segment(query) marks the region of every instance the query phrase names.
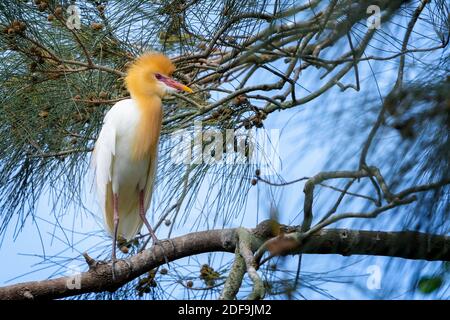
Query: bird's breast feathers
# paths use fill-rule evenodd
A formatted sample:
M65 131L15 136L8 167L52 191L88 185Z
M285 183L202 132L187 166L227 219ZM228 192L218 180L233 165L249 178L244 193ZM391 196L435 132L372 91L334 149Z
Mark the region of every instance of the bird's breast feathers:
M162 116L161 103L150 99L146 99L142 102L130 99L127 99L115 104L108 113L105 118L104 128L113 127L116 144L116 150L121 153L121 157L130 157L136 160L142 160L147 157L151 157L157 147L160 131Z
M137 183L141 185L145 183L145 179L150 165L156 162L157 147L161 123L161 115L156 108L139 106L135 100L129 99L116 103L110 110L105 117L104 123L95 147L95 157L97 176L97 183L104 185L111 181L115 189L122 185L131 187Z

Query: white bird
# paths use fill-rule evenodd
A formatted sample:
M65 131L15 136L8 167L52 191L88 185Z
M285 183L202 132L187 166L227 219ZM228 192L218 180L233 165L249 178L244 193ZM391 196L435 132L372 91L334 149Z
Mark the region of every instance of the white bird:
M105 228L113 238L112 255L112 270L114 278L114 265L116 261L116 242L119 236L130 241L140 230L144 222L148 229L154 242L158 240L145 215L151 201L157 163L158 145L162 121L162 97L168 92L177 90L191 92L190 88L170 78L175 69L169 58L159 53L148 53L139 57L129 68L125 80L131 99L123 100L115 104L105 116L103 126L96 142L92 158L92 162L95 172L98 197L103 211Z

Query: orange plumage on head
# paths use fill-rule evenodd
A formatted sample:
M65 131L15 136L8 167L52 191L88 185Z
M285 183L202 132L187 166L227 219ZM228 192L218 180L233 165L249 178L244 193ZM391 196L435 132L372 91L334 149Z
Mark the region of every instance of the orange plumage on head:
M151 95L156 94L161 97L164 93L159 86L154 76L156 74L160 74L171 77L175 69L175 67L169 58L163 54L154 52L146 53L137 58L128 69L127 74L125 78L125 82L128 90L132 96L138 98L139 95Z

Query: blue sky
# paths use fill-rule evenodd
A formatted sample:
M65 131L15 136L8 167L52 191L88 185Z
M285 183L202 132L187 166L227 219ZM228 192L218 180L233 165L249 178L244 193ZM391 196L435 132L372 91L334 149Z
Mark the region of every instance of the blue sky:
M1 271L0 284L4 285L29 280L38 280L51 276L65 274L70 266L79 266L81 271L86 269L81 253L86 251L95 255L109 249L110 241L102 228L101 215L93 193L88 187L83 194L83 204L90 213L74 205L66 209L63 217L53 215L49 193L44 193L39 202L35 220L28 219L22 230L15 239L13 227L9 228L0 250ZM360 67L362 91L358 93L347 91L343 100L338 89L334 88L324 97L304 106L272 114L264 124L266 129L282 129L279 154L282 165L279 175L289 180L305 176L310 176L330 167L330 157L341 145L338 136L344 136L346 131L360 128L358 122L367 106L361 105L361 111L350 114L339 121L333 118L334 114L353 103L361 103L361 95L374 96L375 86L371 66L363 62ZM300 291L306 298L313 299L329 298L326 293L338 299L400 298L448 298L448 285L432 295L423 295L412 290L414 285L410 275L420 269L424 275L439 272L441 262L407 261L397 258L355 256L347 257L336 255L303 255L302 274L306 280L305 287ZM278 208L280 222L288 224L299 224L301 220L301 209L303 205L303 184L295 184L281 188L258 184L247 194L247 203L238 217L232 220L228 226L233 227L241 226L252 227L259 221L270 217L270 207ZM379 217L376 221L341 221L337 226L358 228L370 230L401 230L401 220L405 216L401 213L394 217L389 213ZM199 204L197 209L192 210L186 224L176 227L172 236L181 235L192 231L194 221L203 216L200 205L209 186L206 182L197 196ZM391 89L397 66L396 61L384 64L376 80L383 94ZM319 85L317 70L309 70L301 76L298 91L302 93ZM378 267L381 273L381 290L370 290L367 286L370 265ZM321 193L316 196L317 207L329 205L330 193ZM387 150L396 148L398 137L394 135L385 135ZM295 269L296 259L279 262L282 268ZM361 209L362 203L355 201L347 206L347 210ZM163 239L169 228L163 225L157 233ZM351 170L357 156L358 148L355 146L355 157L347 160ZM191 261L184 258L171 268L175 269ZM181 287L175 292L174 297L182 297L185 292ZM210 261L211 255L199 256L199 262ZM203 229L211 222L209 216L204 220ZM325 291L319 292L309 289L310 285ZM414 78L418 73L413 70L407 77ZM222 255L215 255L215 263L219 263ZM368 131L361 131L359 138L363 139ZM230 259L233 255L223 254L224 260ZM108 260L110 255L103 253L101 257ZM159 198L158 193L153 200L155 206ZM319 121L305 121L319 116ZM350 82L354 81L351 76L343 80ZM321 134L310 134L314 131ZM221 96L213 96L216 100Z

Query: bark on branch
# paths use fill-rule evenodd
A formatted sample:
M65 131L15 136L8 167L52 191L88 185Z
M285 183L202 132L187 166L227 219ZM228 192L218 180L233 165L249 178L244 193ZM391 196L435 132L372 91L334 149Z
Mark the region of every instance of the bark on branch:
M21 283L0 288L0 299L18 299L22 300L33 299L54 299L72 296L90 292L112 291L152 269L165 263L164 253L170 262L188 256L210 252L235 252L237 242L236 229L224 229L191 233L162 242L163 250L158 246L154 246L126 260L119 260L116 265L116 281L111 280L111 265L89 260L89 271L84 272L79 275L80 287L73 286L73 277L62 277L54 279ZM367 231L340 229L323 229L312 235L299 248L298 252L314 254L369 255L375 255L416 259L450 261L450 237L409 231L395 232ZM277 235L272 223L262 222L254 229L250 230L251 234L262 240L266 240Z

